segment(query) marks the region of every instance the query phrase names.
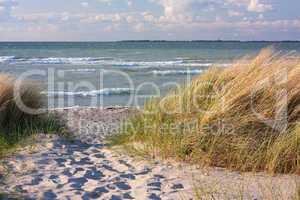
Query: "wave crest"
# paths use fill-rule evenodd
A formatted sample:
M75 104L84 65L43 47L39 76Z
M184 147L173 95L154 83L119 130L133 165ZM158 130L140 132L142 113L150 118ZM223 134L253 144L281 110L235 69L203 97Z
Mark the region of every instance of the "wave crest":
M73 92L65 91L48 91L43 92L43 94L47 94L49 96L81 96L85 97L92 96L98 96L105 95L103 96L118 95L127 95L131 94L134 90L130 88L105 88L100 90L82 91Z
M151 72L152 74L157 75L163 76L172 75L188 75L188 74L192 75L199 74L203 73L203 70L196 69L194 70L155 70Z
M203 63L203 60L196 60L192 62L188 60L181 59L177 59L166 61L134 61L122 60L110 57L58 57L36 58L16 57L14 56L0 56L0 63L11 64L23 64L38 65L36 64L45 65L56 65L60 64L67 65L103 65L121 67L161 67L168 66L191 67L208 67L214 64L212 63Z

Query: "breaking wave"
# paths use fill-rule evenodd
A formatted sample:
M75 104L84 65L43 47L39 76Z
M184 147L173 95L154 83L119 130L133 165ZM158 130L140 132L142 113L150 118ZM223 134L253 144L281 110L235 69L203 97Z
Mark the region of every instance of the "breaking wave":
M151 72L152 74L157 75L163 76L172 75L186 75L190 74L191 75L200 74L204 71L202 70L194 69L196 70L155 70Z
M0 64L21 64L38 65L36 64L43 65L60 65L58 64L65 65L98 65L122 67L159 67L168 66L191 67L208 67L214 65L214 63L203 63L203 60L186 60L182 57L181 59L177 58L175 60L165 61L129 61L117 59L110 57L59 57L37 58L30 58L10 56L0 56Z
M105 95L103 96L118 95L127 95L131 94L134 90L129 88L104 88L106 89L87 91L79 91L75 92L61 91L48 91L43 92L43 94L47 94L49 96L80 96L84 97L93 96L98 96Z
M31 65L38 64L85 64L89 65L95 64L102 63L106 61L113 60L113 58L107 57L95 57L97 58L89 57L74 57L70 58L66 57L58 57L38 58L27 58L11 56L3 56L1 57L0 58L0 63L19 64L33 64Z

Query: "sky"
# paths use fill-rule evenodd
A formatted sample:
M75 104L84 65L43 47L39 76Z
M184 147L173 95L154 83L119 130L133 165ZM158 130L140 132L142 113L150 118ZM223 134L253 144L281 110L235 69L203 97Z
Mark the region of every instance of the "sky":
M0 0L0 41L105 41L128 40L244 40L300 40L300 0Z

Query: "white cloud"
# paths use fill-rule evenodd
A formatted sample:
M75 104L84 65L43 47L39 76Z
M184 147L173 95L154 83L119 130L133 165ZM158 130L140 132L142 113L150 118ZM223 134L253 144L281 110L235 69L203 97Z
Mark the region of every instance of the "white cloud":
M104 3L110 3L114 0L98 0L99 2Z
M233 37L238 37L235 39L285 39L289 37L288 33L296 30L300 30L300 19L296 20L270 20L249 18L245 17L245 19L239 18L229 21L221 17L217 20L209 21L199 21L195 20L190 23L183 23L174 21L170 22L165 16L154 16L151 12L133 13L104 13L100 14L94 13L76 13L67 12L63 13L47 13L20 15L15 17L21 21L23 26L8 26L6 30L0 28L0 38L5 39L5 37L16 38L20 38L24 36L28 39L35 39L39 33L45 39L50 38L60 40L61 38L68 39L76 35L80 38L83 38L84 33L88 35L95 33L96 40L99 35L109 38L115 33L126 33L131 30L141 35L151 34L153 30L161 35L167 36L171 32L175 39L193 39L197 38L208 39L214 39L222 37L222 39L233 39ZM43 34L46 30L50 31L48 35ZM127 39L128 35L122 37L119 39ZM17 35L20 31L23 35ZM84 38L88 39L89 37L85 35ZM127 18L130 17L129 24ZM285 32L288 35L284 36ZM135 34L133 32L129 34Z
M110 5L111 5L111 4L113 0L98 0L98 2L103 3Z
M121 24L112 24L114 25L110 25L108 26L103 29L104 32L112 32L119 31L120 25Z
M88 16L81 14L75 14L67 12L60 13L56 13L50 12L48 13L45 12L41 13L25 14L19 15L15 14L15 19L23 24L29 23L38 25L39 24L51 24L55 25L64 24L66 25L70 23L74 23L82 20L83 19L87 18Z
M15 0L0 0L0 6L3 7L14 7L18 5L17 1Z
M259 14L258 19L262 20L263 18L264 20L264 15L263 14Z
M11 18L12 18L11 13L14 8L18 5L17 1L13 0L0 0L0 21L1 19L3 20L7 20Z
M229 10L228 13L229 16L232 17L237 17L245 15L244 14L240 12L232 10Z
M260 13L272 10L273 8L273 6L271 4L261 3L261 0L226 0L227 3L240 7L244 7L250 12L258 12Z
M183 22L186 21L190 21L199 14L204 11L212 11L217 7L223 5L222 1L217 0L213 1L205 0L152 0L152 1L157 3L162 6L163 6L164 10L164 20L175 21L179 21Z
M150 12L146 12L142 13L143 17L146 22L153 23L157 20L156 19Z
M159 23L169 24L174 23L180 24L197 22L202 21L213 21L217 16L222 19L226 20L226 17L241 17L243 16L248 17L245 11L261 13L272 10L273 8L271 4L262 3L261 0L199 0L149 0L156 3L163 7L163 15L161 15L159 19ZM150 20L154 21L153 19ZM215 14L218 13L218 15Z
M113 21L111 22L119 22L123 19L122 18L120 14L114 14L111 20Z
M107 13L105 14L89 14L82 17L81 22L88 23L120 23L125 20L122 19L125 18L126 18L127 15L126 14L118 13L117 14L113 13Z
M189 15L189 13L185 12L189 10L191 4L197 1L198 0L184 0L186 1L178 0L152 0L163 6L164 10L164 16L169 19L174 19L178 18L179 15Z
M163 7L163 14L158 21L168 23L191 23L197 21L213 21L217 16L221 18L226 20L226 17L237 17L246 16L247 12L244 11L253 12L258 12L260 13L272 10L272 5L261 3L261 0L150 0L156 3Z
M131 15L128 15L126 18L127 23L131 24L134 23L135 23L139 20L137 18Z
M273 9L272 5L260 3L259 0L250 0L249 4L248 5L247 10L253 12L265 12Z
M62 15L60 19L63 21L69 21L70 19L70 14L66 12L65 12L63 13L62 14Z
M133 1L132 0L128 0L127 3L129 7L133 6Z
M93 0L94 3L98 1L98 6L92 7L91 0L79 0L76 7L81 6L82 9L75 13L73 8L65 7L65 12L43 8L44 12L37 12L27 6L20 9L13 10L17 5L16 0L0 0L0 25L0 40L8 39L13 40L23 39L28 40L64 40L79 39L84 40L127 39L131 38L168 39L214 39L218 38L225 39L287 39L285 38L297 39L300 28L300 20L279 20L282 16L277 15L272 18L273 14L264 18L265 13L273 8L272 5L273 0L158 0L145 0L155 2L156 5L145 7L142 2L135 0ZM88 12L82 8L93 8ZM161 5L160 9L156 8Z
M225 2L227 2L231 4L238 5L236 6L241 6L248 5L250 1L251 0L225 0Z
M98 2L103 3L108 5L112 5L113 3L116 4L122 2L122 3L126 3L128 6L129 7L133 6L134 1L132 0L97 0Z
M139 23L134 26L134 30L137 32L144 32L145 30L145 25L143 23Z
M81 2L81 6L86 8L89 7L89 3L87 2Z

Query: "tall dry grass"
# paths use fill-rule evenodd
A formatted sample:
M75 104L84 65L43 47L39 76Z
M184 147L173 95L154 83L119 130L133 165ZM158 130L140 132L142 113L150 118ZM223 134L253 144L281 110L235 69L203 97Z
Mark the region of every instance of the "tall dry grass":
M24 105L32 109L38 109L42 107L42 98L40 93L40 89L33 83L27 81L23 81L20 88L16 88L16 80L11 76L4 74L0 74L0 127L6 129L4 128L9 128L17 124L21 124L25 121L35 116L35 115L27 113L19 106L18 107L17 102L21 100ZM17 99L17 96L14 94L18 94L20 98Z
M43 96L41 95L39 86L35 83L30 81L23 81L19 82L13 77L9 75L5 74L0 74L0 156L5 151L26 137L35 133L41 132L45 133L46 132L58 131L60 127L56 122L56 120L51 117L46 113L37 115L36 113L28 112L22 107L25 106L30 109L38 109L42 108L43 104ZM18 103L22 102L23 106ZM20 87L16 87L18 83Z
M230 200L234 199L239 200L251 200L255 199L272 200L299 200L300 196L299 191L299 184L297 179L291 176L288 182L284 179L278 180L264 179L260 179L256 178L248 180L243 178L239 179L244 181L238 182L230 182L230 180L226 180L226 184L223 177L223 181L217 180L216 178L210 177L209 179L205 180L200 179L194 182L193 187L193 193L194 199L199 200ZM182 199L188 199L187 197Z
M300 173L300 127L298 123L300 116L300 56L293 53L285 54L269 49L262 50L256 57L246 57L234 63L230 68L213 68L193 80L191 84L175 90L165 97L158 100L152 100L146 103L143 113L131 120L127 125L124 132L111 140L115 144L124 144L128 147L144 151L153 156L171 157L208 166L215 166L244 171L255 171L266 170L273 173Z

